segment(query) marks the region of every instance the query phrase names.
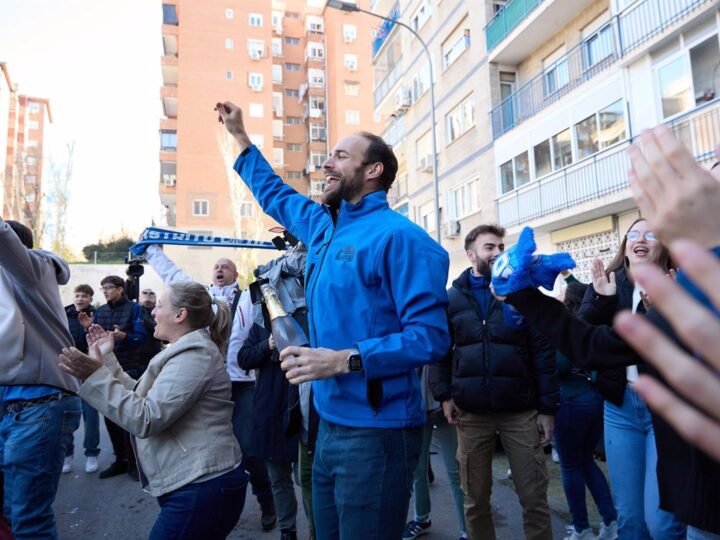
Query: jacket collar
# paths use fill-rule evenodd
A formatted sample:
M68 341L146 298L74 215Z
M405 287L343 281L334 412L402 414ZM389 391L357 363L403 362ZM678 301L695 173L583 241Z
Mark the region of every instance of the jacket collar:
M113 309L115 309L122 306L129 301L127 296L123 294L118 300L114 302L108 301L107 305L111 307Z
M341 201L340 209L340 213L344 214L348 214L354 217L359 217L370 214L378 210L384 209L389 207L387 200L387 193L383 189L366 194L357 204L352 204L345 200ZM332 209L326 205L325 207L331 215Z
M453 286L461 290L469 292L471 288L470 283L470 274L473 268L469 267L458 276L453 282Z

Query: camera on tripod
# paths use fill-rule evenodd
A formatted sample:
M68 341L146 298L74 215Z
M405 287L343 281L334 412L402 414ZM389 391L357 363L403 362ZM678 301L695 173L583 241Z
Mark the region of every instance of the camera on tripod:
M128 299L132 301L136 301L139 299L140 287L139 279L144 273L144 267L141 263L145 260L144 257L134 257L129 255L125 258L125 262L129 265L126 269L126 274L127 276L125 289Z

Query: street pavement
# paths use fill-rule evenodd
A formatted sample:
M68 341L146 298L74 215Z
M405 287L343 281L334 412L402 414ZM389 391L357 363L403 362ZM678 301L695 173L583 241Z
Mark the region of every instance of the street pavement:
M84 472L85 459L82 452L82 426L75 434L75 456L72 471L62 476L54 507L61 539L78 540L139 540L147 538L159 510L156 500L141 489L140 484L135 482L127 475L101 480L97 478L97 473L88 474ZM457 517L452 497L440 456L432 455L436 479L430 489L433 507L431 517L433 523L430 531L421 537L425 540L457 540L459 536ZM514 491L500 470L496 468L492 502L498 540L524 539L522 528L522 512ZM248 487L246 504L238 523L229 539L269 540L279 538L279 529L266 533L260 529L260 507ZM101 420L101 453L99 457L101 470L109 465L113 458L112 449L104 425ZM307 521L302 510L300 489L296 489L298 504L298 539L308 539ZM553 511L553 539L564 539L566 519Z

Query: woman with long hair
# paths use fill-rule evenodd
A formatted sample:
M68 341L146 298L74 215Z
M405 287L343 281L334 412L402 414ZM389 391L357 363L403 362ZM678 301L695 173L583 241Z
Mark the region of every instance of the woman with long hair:
M657 477L656 473L657 455L654 430L649 410L643 401L632 389L632 383L637 380L638 373L637 366L599 371L597 385L605 400L604 417L604 433L608 469L618 514L618 534L619 538L646 539L655 538L672 539L685 537L685 527L671 514L660 509ZM657 265L666 272L673 272L668 249L660 243L642 217L633 222L624 236L616 255L605 270L597 259L592 266L592 283L586 293L577 316L592 325L611 325L614 317L619 311L628 309L635 313L645 313L648 299L632 278L632 270L635 265L649 262Z
M169 285L160 296L153 313L156 323L154 337L169 342L169 346L151 360L145 372L137 381L125 374L113 354L114 337L95 324L88 330L89 356L74 348L64 349L60 357L62 368L83 381L78 394L101 413L131 434L143 486L158 499L161 510L150 534L150 540L187 539L224 539L233 529L243 509L248 476L240 465L241 453L232 430L232 408L230 381L225 368L223 354L229 335L230 314L227 305L215 302L202 285L192 282L177 282Z

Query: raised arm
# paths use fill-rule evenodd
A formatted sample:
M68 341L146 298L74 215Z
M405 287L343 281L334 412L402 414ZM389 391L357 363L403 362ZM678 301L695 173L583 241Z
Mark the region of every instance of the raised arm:
M151 245L146 248L145 256L147 261L153 269L163 280L166 284L175 282L186 281L194 281L191 277L182 271L164 252L158 245Z
M19 283L29 286L33 286L46 278L50 262L56 265L62 264L66 267L59 269L69 277L69 267L58 257L48 260L51 255L43 252L35 252L26 247L7 222L0 218L0 266Z

